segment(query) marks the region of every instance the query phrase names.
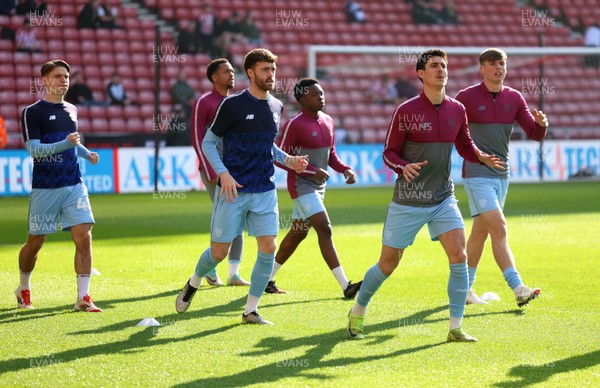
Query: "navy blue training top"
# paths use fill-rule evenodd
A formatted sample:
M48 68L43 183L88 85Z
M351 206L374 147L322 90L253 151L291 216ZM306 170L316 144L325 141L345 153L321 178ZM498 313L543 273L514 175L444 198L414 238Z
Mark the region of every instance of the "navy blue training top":
M223 99L216 112L215 117L211 125L212 132L223 139L223 163L233 178L244 187L238 189L239 192L245 192L256 193L269 191L275 189L273 156L272 151L273 143L277 133L283 108L283 104L277 98L270 96L265 100L256 99L247 89Z
M48 102L44 100L40 100L25 108L22 113L21 122L23 137L25 142L38 138L42 144L54 143L62 141L71 133L77 131L77 110L75 106L67 102L57 104ZM32 188L57 188L75 185L82 182L78 161L76 148L72 148L53 155L34 157Z

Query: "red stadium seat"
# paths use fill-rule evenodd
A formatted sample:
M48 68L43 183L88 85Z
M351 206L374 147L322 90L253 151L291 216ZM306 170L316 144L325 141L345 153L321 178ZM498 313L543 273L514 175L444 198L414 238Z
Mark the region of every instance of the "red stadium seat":
M130 132L144 132L143 124L143 120L140 118L129 118L127 121L127 131Z
M148 65L135 65L134 67L136 76L142 78L149 78L154 77L154 68Z
M146 78L137 78L136 81L137 86L137 90L141 91L144 90L149 91L153 90L154 86L154 80Z
M12 52L14 48L14 45L12 41L10 40L0 40L0 51L4 53L3 54L8 52Z
M91 121L91 130L94 132L108 132L109 130L109 123L107 119L103 118L92 118Z
M123 112L122 117L128 120L132 118L138 118L142 117L142 111L140 106L130 105L131 106L126 106L123 108Z
M143 105L148 104L153 104L154 100L154 96L153 92L149 91L140 91L138 94L137 98L137 102Z
M131 64L134 65L140 65L149 67L153 64L152 60L153 58L151 54L147 53L142 53L134 52L132 55L130 52L131 58Z
M93 65L96 66L99 62L97 53L93 51L87 51L82 53L82 57L83 65L84 63L86 69L90 69L88 68Z
M154 108L153 104L144 104L146 105L141 105L141 111L140 116L139 118L143 121L150 119L148 120L153 120L154 114Z
M107 118L109 119L120 118L124 118L124 107L120 106L112 105L114 106L109 106L106 108L107 114Z
M97 106L93 106L89 107L89 116L92 120L97 118L100 119L105 119L110 116L108 116L107 107Z
M154 45L156 32L155 33L155 29L153 27L149 27L151 28L145 29L140 28L140 30L142 30L144 35L144 39L142 39L146 42L148 42Z
M19 142L16 144L22 144L22 133L20 117L20 110L19 112L19 118L15 119L9 118L5 118L5 125L7 133L13 133L18 134L19 137L21 137L21 143Z
M11 63L0 63L0 77L3 78L10 78L12 79L15 75L15 68L13 64Z
M136 77L138 75L136 75L133 67L127 63L124 63L124 59L119 57L120 53L119 55L118 53L116 57L117 59L116 63L118 63L117 71L121 76L123 80ZM126 89L128 89L127 86Z
M78 117L78 132L83 133L83 134L92 132L92 127L91 120L88 118L84 118Z
M228 17L234 9L242 13L258 6L266 12L253 13L268 47L280 56L279 77L295 78L305 74L307 44L352 44L425 47L430 46L486 46L490 44L486 36L494 36L498 46L537 46L537 37L520 26L522 8L511 2L502 1L457 3L461 24L454 26L427 26L414 24L410 14L411 4L402 1L374 0L362 4L371 22L364 25L348 24L345 19L342 1L316 2L285 0L258 0L255 5L242 0L231 0L215 6L218 17ZM153 110L154 66L152 54L154 46L154 21L141 19L134 7L120 6L120 20L128 30L110 30L74 29L76 17L86 0L77 0L68 4L61 0L54 7L66 24L61 29L37 31L45 52L37 54L14 53L11 41L0 39L0 70L1 96L29 104L39 97L29 92L31 81L39 77L39 68L50 56L64 56L75 69L84 69L88 84L96 95L103 94L111 73L116 69L120 72L129 93L142 103L142 107L126 107L120 118L139 126L139 120L151 119ZM394 56L373 55L319 54L318 64L331 79L331 85L324 83L328 97L328 111L345 118L344 126L356 135L363 128L372 128L364 133L367 140L380 142L382 133L395 107L372 106L365 97L365 91L371 87L373 74L392 70L396 76L406 71L412 78L414 71L409 63L399 64ZM560 92L546 97L547 109L562 117L553 120L553 125L567 123L580 126L589 125L596 110L594 103L597 98L597 69L583 67L581 58L549 58L546 68L546 75ZM161 104L169 110L170 104L169 88L181 67L187 68L190 81L198 92L210 90L211 86L205 78L204 70L210 59L206 54L186 55L186 63L161 67ZM479 81L476 62L471 56L454 56L451 63L452 79L446 91L451 95L465 86ZM600 16L600 10L593 1L573 0L587 6L573 6L569 0L535 0L538 7L546 3L557 19L562 8L570 20L578 17L584 21ZM193 19L205 0L145 0L144 4L164 10L162 16L177 17L177 21ZM273 22L274 9L297 9L310 21L310 29L282 29ZM582 38L575 37L567 26L558 25L545 31L547 46L579 46ZM518 87L522 78L533 77L527 59L512 60L507 84ZM236 44L231 47L232 58L239 64L252 45ZM0 17L0 24L20 26L23 17ZM576 123L561 116L574 115L573 106L585 116ZM175 44L172 33L163 33L161 47ZM249 82L243 77L238 77L235 89L243 88ZM536 96L528 96L528 103L537 104ZM580 91L591 89L590 96ZM102 118L114 118L105 114Z
M32 88L39 88L44 87L42 83L41 78L35 78L33 79L29 77L20 77L15 79L13 74L12 78L14 83L14 89L16 92L23 91L28 91Z
M121 76L122 83L127 94L129 97L136 90L135 81L134 79L127 77Z
M164 8L162 9L161 10L161 16L165 19L169 20L185 18L188 13L189 15L189 10L187 9L178 9L174 10L171 8ZM180 12L182 11L187 11L185 12Z
M83 118L89 119L90 117L90 108L83 105L77 105L77 109L78 119L79 120Z
M18 64L17 68L21 68L26 67L31 65L31 63L32 55L28 53L24 52L15 52L14 55L14 64ZM41 64L37 65L41 67Z
M138 14L137 8L129 6L125 6L121 8L121 17L126 18L137 18Z
M126 30L127 32L127 36L129 41L140 41L144 39L144 36L143 31L141 31L136 29L134 30Z
M49 40L43 44L48 52L53 53L51 54L55 56L58 55L62 55L62 54L65 50L64 51L65 46L64 42L61 40Z
M80 11L78 6L76 4L68 3L63 3L61 4L60 5L60 16L63 17L77 17ZM58 10L57 13L59 12Z
M0 91L0 100L4 102L0 107L0 115L5 119L9 118L13 119L17 119L20 117L20 113L17 108L16 101L16 93L13 91Z
M378 137L377 135L377 131L373 129L363 129L361 133L362 137L362 142L369 143L373 143L377 142Z
M32 91L27 90L25 91L17 91L16 94L16 103L19 105L29 105L33 103L39 99L38 95Z
M111 118L109 121L109 131L112 132L127 132L128 130L127 122L124 119L120 118Z
M135 55L139 53L147 53L147 48L143 41L142 40L139 40L135 41L130 41L129 44L129 51L134 53L134 55Z
M23 22L25 17L21 15L12 15L10 19L10 28L16 31L19 28L23 26Z
M128 63L130 62L130 59L126 59L125 57L129 57L131 54L129 51L129 42L126 40L115 40L114 42L113 40L113 45L112 49L115 54L116 58L119 63ZM126 60L123 62L121 61L124 59Z
M112 42L123 41L127 41L128 39L128 35L127 30L123 29L111 29L110 32L110 38Z
M145 133L153 133L154 124L152 118L144 118L142 121L142 126L141 130Z

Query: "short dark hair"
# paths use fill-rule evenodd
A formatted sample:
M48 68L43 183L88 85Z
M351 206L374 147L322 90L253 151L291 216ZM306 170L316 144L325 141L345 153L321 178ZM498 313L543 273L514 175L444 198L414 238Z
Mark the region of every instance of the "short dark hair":
M313 85L318 84L320 84L318 80L314 78L303 78L298 81L294 87L294 95L295 99L299 102L301 97L306 94L305 92L307 88Z
M247 53L244 58L244 69L247 74L247 70L253 68L256 63L261 62L275 63L277 61L278 57L267 49L263 48L256 48Z
M507 61L507 54L502 50L498 48L488 48L481 53L479 57L479 61L480 65L482 65L486 62L495 62L501 60Z
M225 58L218 58L213 60L209 63L209 64L207 68L206 73L208 79L212 84L212 76L218 69L221 64L229 63L229 61Z
M428 61L433 57L439 56L443 58L447 63L447 53L440 49L431 49L422 53L419 57L416 64L416 68L417 74L419 70L424 70ZM421 77L418 77L422 81Z
M70 72L70 68L69 64L65 61L60 59L55 59L57 60L52 60L47 62L43 65L42 66L40 72L41 72L41 76L44 77L54 70L55 68L60 67L66 68L68 72Z

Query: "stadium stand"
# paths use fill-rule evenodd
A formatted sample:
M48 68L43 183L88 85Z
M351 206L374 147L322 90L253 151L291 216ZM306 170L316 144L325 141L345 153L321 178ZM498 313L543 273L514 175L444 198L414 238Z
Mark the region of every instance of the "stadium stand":
M371 104L369 94L372 84L384 72L394 77L409 75L418 84L409 52L433 46L538 46L538 32L543 31L546 46L581 46L582 38L578 29L600 16L599 7L572 7L572 0L537 0L529 2L536 8L524 7L502 0L478 1L474 0L456 1L460 23L456 25L417 25L411 20L411 2L384 0L361 1L369 23L347 23L344 10L345 0L319 2L304 0L232 0L212 3L218 19L228 17L234 9L243 14L251 9L267 48L279 55L276 94L286 102L287 118L297 109L290 92L294 82L306 74L307 45L385 45L399 47L399 56L319 54L319 72L327 97L327 111L338 121L343 116L343 126L352 141L382 142L395 105ZM118 6L120 22L126 30L76 29L76 18L85 0L50 0L47 9L55 12L51 17L61 21L60 27L38 26L36 34L47 50L43 53L14 53L9 41L1 40L0 77L0 115L4 117L9 137L8 147L22 147L19 120L22 109L37 99L39 66L50 58L65 58L74 69L83 69L89 86L97 99L106 99L105 92L111 73L118 70L129 95L142 106L79 108L80 132L152 132L156 18L174 27L197 17L205 0L123 0ZM539 58L511 56L506 84L522 91L531 107L537 107L539 87L545 90L544 110L549 114L555 138L600 138L598 106L600 79L598 69L582 66L582 57L552 56L544 58L544 77L540 78L538 72ZM175 33L166 30L161 33L160 53L165 60L161 65L160 109L163 114L171 110L170 88L182 66L186 70L191 84L199 94L209 90L210 84L205 77L205 67L211 58L205 54L178 54ZM479 81L476 57L452 56L449 63L450 77L447 91L452 97L462 88ZM231 48L233 63L240 68L243 56L252 46L236 43ZM22 24L23 16L0 16L0 26L13 29ZM246 76L238 73L236 89L247 86Z

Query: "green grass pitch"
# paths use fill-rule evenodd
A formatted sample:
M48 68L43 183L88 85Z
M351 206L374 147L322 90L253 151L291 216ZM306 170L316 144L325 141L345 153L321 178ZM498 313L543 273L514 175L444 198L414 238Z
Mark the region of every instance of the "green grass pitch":
M354 302L341 299L342 293L320 255L314 230L278 274L277 282L289 295L264 295L259 312L276 325L268 328L240 324L247 288L202 286L186 314L176 314L174 307L175 296L191 274L199 255L209 244L210 204L206 193L183 193L168 196L138 195L94 195L91 199L97 223L94 229L94 266L102 275L92 277L91 292L104 314L72 313L76 292L73 264L74 247L67 232L49 236L32 277L34 311L17 311L13 292L18 283L17 254L26 236L27 198L0 198L0 386L477 386L519 387L535 383L544 386L600 386L600 238L600 183L512 185L506 206L510 242L525 284L542 288L542 296L523 309L518 308L494 261L488 242L475 285L478 292L493 291L503 299L486 306L467 306L464 327L480 341L476 344L447 344L448 316L447 298L448 262L439 243L430 242L425 227L408 250L397 271L382 287L367 311L364 341L350 341L345 333L346 315ZM334 239L347 276L357 282L379 257L381 229L393 188L329 190L325 199L333 223ZM241 274L248 279L256 256L256 240L247 237ZM291 202L286 192L280 192L281 241L291 218ZM150 316L162 323L161 327L136 327L138 321ZM468 215L464 189L459 185L456 189L463 215ZM226 263L217 268L223 279L226 275ZM472 223L466 216L466 231Z

